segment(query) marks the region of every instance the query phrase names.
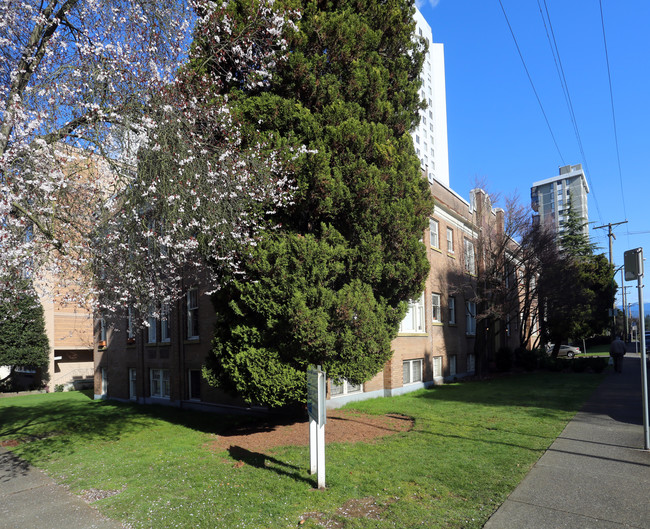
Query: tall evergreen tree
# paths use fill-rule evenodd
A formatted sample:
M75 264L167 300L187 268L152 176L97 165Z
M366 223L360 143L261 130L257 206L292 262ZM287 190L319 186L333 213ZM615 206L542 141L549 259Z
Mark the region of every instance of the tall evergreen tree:
M243 278L235 277L214 297L218 316L213 352L204 373L210 382L244 397L247 401L275 405L304 400L306 393L306 370L309 364L321 364L331 377L361 384L381 370L391 355L391 342L406 311L406 301L420 294L429 268L421 238L433 203L426 180L422 176L409 132L417 122L420 105L419 76L426 48L422 40L414 36L413 0L287 1L302 11L298 32L288 36L289 58L278 65L268 86L253 90L235 87L229 92L235 115L248 129L248 137L255 142L261 135L268 145L305 145L310 152L296 161L295 203L279 212L282 228L265 234L247 257ZM243 2L233 1L228 8L236 16Z
M541 319L546 340L555 344L552 356L557 356L560 345L570 338L579 339L604 332L610 322L609 311L613 305L616 290L613 278L613 269L603 254L594 254L596 247L584 232L585 223L571 207L569 209L563 232L559 238L560 254L552 262L548 262L540 277L540 296L543 301L540 305L545 312L545 316Z
M24 284L14 289L17 294L13 299L9 299L0 304L0 366L10 366L10 372L0 383L12 377L16 367L21 366L36 369L47 370L49 354L49 343L45 330L43 309L30 282L24 280Z

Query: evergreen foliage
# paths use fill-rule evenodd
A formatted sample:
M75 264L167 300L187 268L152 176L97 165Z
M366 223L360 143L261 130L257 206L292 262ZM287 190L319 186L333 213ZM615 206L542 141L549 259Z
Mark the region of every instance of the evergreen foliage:
M540 305L546 311L543 330L547 341L556 344L552 355L556 358L560 344L564 343L570 338L575 340L603 333L611 323L609 312L613 305L616 291L616 285L613 278L613 268L604 255L594 253L596 246L583 231L585 224L570 207L564 229L559 239L561 251L553 260L547 262L540 279L540 296L543 301Z
M267 89L245 90L235 87L229 92L234 111L252 139L262 136L269 145L305 145L310 152L295 162L296 192L294 203L280 211L281 228L263 235L247 259L243 277L236 277L214 297L218 320L213 352L203 373L210 382L244 397L247 401L276 406L306 399L306 368L311 364L321 364L330 377L362 384L382 369L392 353L390 344L406 311L407 301L421 293L429 267L421 240L433 203L427 183L422 176L409 132L417 122L420 105L418 78L426 50L423 41L414 37L413 4L410 0L375 1L367 0L289 2L303 11L298 32L288 36L289 58L278 66ZM242 2L234 1L228 6L236 14Z
M0 304L0 366L7 366L11 367L11 372L3 381L12 376L16 367L21 366L36 369L47 369L49 354L49 344L45 329L43 309L29 281L24 281L25 284L15 289L17 293L13 299L8 299Z

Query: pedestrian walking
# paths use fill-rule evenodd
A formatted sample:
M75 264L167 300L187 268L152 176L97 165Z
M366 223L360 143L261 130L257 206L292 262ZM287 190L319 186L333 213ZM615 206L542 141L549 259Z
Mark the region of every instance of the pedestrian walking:
M615 372L622 373L623 358L626 352L626 347L620 336L616 336L616 338L612 342L610 346L610 355L613 359Z

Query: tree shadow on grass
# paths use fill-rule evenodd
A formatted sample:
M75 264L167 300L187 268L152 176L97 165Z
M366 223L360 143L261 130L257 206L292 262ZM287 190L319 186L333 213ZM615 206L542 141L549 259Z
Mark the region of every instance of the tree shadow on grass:
M126 432L147 427L153 423L153 416L141 413L131 405L112 402L94 402L76 396L68 400L59 398L43 399L31 406L22 402L17 405L5 405L0 408L0 441L29 461L36 461L46 459L54 453L68 454L74 452L74 447L80 443L117 440Z
M126 433L141 430L162 421L207 434L226 435L271 431L280 424L290 424L301 420L290 417L260 417L241 415L232 415L186 410L160 405L144 405L114 401L97 401L88 399L81 391L74 394L55 394L42 395L32 403L27 400L16 401L15 405L6 400L0 408L0 444L10 443L7 447L31 462L47 459L54 453L69 454L74 452L75 446L86 445L96 442L117 441Z
M455 402L498 407L516 407L527 410L530 415L540 417L553 414L558 411L568 412L577 411L585 400L595 389L602 380L601 375L539 372L527 374L505 376L489 379L437 386L430 390L419 393L415 398L438 401Z

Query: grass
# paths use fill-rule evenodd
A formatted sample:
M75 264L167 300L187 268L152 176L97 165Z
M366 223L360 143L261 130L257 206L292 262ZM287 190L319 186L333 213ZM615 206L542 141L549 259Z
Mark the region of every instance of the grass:
M610 344L602 344L600 345L591 346L587 348L586 355L591 356L609 356L609 352Z
M415 418L415 429L370 443L328 444L326 453L327 491L314 490L315 477L308 474L309 456L307 447L281 447L266 455L248 451L212 452L209 441L234 422L250 419L178 411L169 408L94 401L82 392L58 393L0 399L0 440L18 439L22 442L11 450L77 492L92 490L119 492L94 503L102 513L137 528L271 528L300 527L327 527L364 528L414 527L449 528L480 528L549 446L602 379L602 374L537 373L499 378L487 381L451 384L398 397L375 399L354 404L354 408L370 414L399 413ZM348 516L343 509L369 497L376 503L377 519Z

